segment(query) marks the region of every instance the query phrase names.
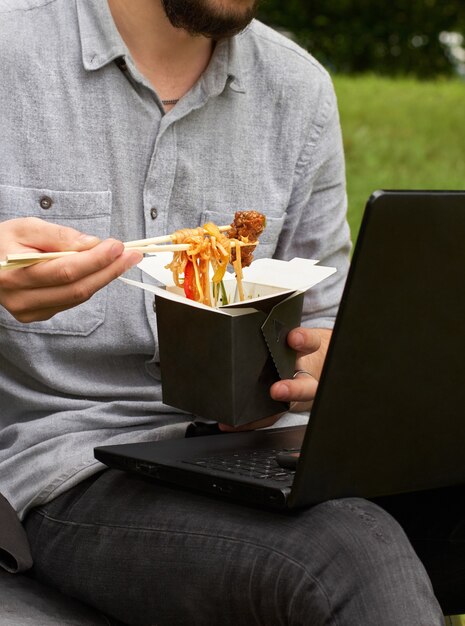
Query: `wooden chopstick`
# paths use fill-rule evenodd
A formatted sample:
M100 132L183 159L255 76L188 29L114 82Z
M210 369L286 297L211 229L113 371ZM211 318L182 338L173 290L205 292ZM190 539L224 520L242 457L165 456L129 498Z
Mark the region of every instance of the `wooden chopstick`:
M9 270L18 269L31 266L37 264L44 262L43 260L27 261L9 261L0 261L0 270Z
M0 270L17 269L50 260L60 258L77 253L79 251L58 251L54 252L45 252L43 253L37 252L14 254L8 254L5 260L0 262ZM127 242L133 245L128 246L125 242L125 248L130 250L139 251L145 254L153 254L163 252L174 252L188 250L192 244L171 244L157 245L153 244L135 246L135 242ZM248 243L239 242L239 246L256 246L258 242Z
M9 254L5 257L7 262L18 262L36 260L41 261L53 259L58 258L76 253L78 251L58 251L56 252L50 252L40 253L36 252L15 254Z
M43 253L37 252L14 254L8 254L6 258L7 262L38 260L42 261L59 258L69 255L75 254L79 251L58 251L54 252L45 252ZM188 244L175 244L167 245L169 244L161 246L159 245L134 246L129 249L144 252L150 252L154 253L164 251L168 251L172 252L186 250L191 246Z
M50 260L60 258L77 253L79 251L59 251L55 252L35 253L7 254L5 261L0 261L0 270L13 269L17 269ZM190 244L173 244L160 246L151 245L128 248L131 250L140 251L144 253L173 252L185 250L189 249Z
M171 234L172 235L164 235L151 238L136 240L125 242L125 248L131 248L153 244L168 243L174 239L175 235ZM217 228L222 232L229 230L231 227L231 225L224 225Z

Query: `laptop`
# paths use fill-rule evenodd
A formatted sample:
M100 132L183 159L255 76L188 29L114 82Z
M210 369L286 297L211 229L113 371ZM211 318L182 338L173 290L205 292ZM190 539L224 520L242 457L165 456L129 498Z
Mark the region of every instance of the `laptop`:
M367 202L325 363L308 425L153 442L96 447L94 457L111 467L141 474L154 480L263 507L292 510L330 499L350 496L375 497L465 483L465 191L376 191Z

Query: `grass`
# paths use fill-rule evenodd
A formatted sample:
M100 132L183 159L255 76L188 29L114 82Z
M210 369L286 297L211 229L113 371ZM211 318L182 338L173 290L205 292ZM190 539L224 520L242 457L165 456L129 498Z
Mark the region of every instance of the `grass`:
M456 616L446 619L446 626L465 626L465 617L463 616Z
M459 80L447 80L426 82L413 79L390 79L374 76L349 77L337 75L333 77L339 104L346 159L349 208L348 216L354 240L357 233L366 201L371 192L377 189L465 189L465 118L463 107L464 82Z

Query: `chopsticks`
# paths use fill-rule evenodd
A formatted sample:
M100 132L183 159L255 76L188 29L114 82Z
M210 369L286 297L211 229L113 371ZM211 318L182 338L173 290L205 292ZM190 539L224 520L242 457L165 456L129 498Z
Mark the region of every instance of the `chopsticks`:
M174 252L188 250L192 244L179 244L167 243L174 240L174 235L166 235L157 237L139 240L129 241L124 243L125 249L139 251L145 254L153 254L163 252ZM56 252L35 252L15 254L8 254L5 260L0 262L0 270L9 270L22 268L46 261L59 258L78 253L78 251L58 251ZM239 246L256 246L257 242L248 244L239 241ZM231 226L220 226L220 231L228 230Z
M145 239L131 241L125 242L125 247L133 249L140 246L144 246L154 244L159 244L172 242L175 237L174 233L170 235L166 235ZM224 225L217 228L222 232L229 230L232 227L229 225Z
M60 251L56 252L49 252L41 253L37 252L16 254L8 254L5 260L0 262L0 270L17 269L50 260L60 258L78 253L78 251ZM173 252L185 250L189 249L190 244L173 244L169 245L163 245L129 246L128 249L139 251L144 253Z

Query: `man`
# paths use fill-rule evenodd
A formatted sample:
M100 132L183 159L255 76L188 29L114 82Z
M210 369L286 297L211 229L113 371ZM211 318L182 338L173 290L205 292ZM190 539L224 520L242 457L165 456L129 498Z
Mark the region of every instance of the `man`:
M0 88L2 119L0 178L0 255L27 250L79 250L80 254L0 274L1 394L0 467L0 490L23 521L32 550L35 576L129 624L244 624L435 625L443 621L426 574L398 525L376 505L357 499L329 502L292 516L270 513L161 487L103 467L92 458L94 445L184 436L190 417L162 404L156 327L151 298L113 280L139 262L140 253L124 251L122 241L161 234L210 221L228 224L235 210L249 207L267 214L267 227L257 254L287 259L297 256L316 258L339 269L335 277L309 292L304 309L304 327L289 334L289 343L296 351L296 367L312 374L276 383L269 393L282 400L312 402L348 264L349 236L346 220L343 155L335 97L328 74L303 50L252 19L256 3L249 0L19 0L0 0L0 46L4 76ZM253 428L276 423L277 416L246 426Z

